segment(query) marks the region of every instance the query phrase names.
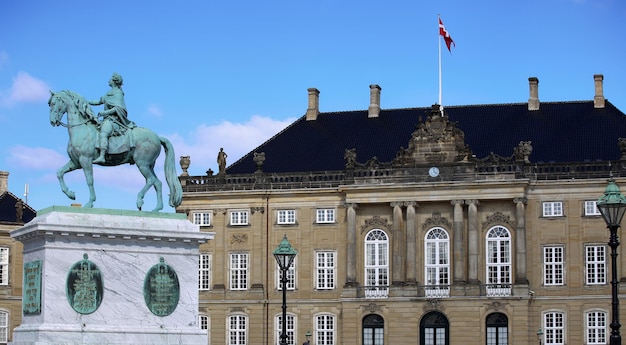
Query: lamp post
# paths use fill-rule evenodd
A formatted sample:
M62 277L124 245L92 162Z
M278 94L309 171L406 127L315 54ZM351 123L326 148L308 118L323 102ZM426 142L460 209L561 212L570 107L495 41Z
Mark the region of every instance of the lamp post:
M306 337L306 342L302 344L305 345L310 345L311 332L308 329L305 335Z
M537 332L537 336L539 343L539 345L543 344L542 343L543 332L541 328L542 327L540 327Z
M287 271L293 262L297 254L297 253L291 246L287 239L286 233L280 244L273 252L273 254L281 270L281 283L283 296L282 303L282 331L280 337L280 345L287 345L286 320L286 284L288 280L287 277Z
M611 329L610 341L610 345L621 345L621 341L619 317L618 285L617 272L617 249L619 245L617 231L620 226L623 217L626 210L626 197L620 193L619 188L611 177L606 188L603 196L599 198L596 204L610 231L610 238L608 244L611 248L612 276L611 282L612 290L612 320L610 325Z

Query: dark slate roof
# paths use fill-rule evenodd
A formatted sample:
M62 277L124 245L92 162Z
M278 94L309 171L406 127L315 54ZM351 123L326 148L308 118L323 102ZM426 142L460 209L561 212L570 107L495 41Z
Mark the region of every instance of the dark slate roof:
M19 198L10 192L6 191L0 195L0 222L21 223L16 221L16 212L15 205ZM32 208L26 204L24 204L22 219L23 223L27 223L33 219L36 215L36 211Z
M605 108L595 109L592 101L572 102L542 102L538 111L529 111L527 103L459 106L446 106L444 111L449 120L455 122L465 135L465 142L477 158L484 158L492 152L505 157L511 156L519 141L531 141L533 147L530 162L578 162L619 159L621 155L618 145L618 138L626 136L626 115L606 100ZM382 109L378 118L368 118L367 110L320 113L315 121L306 121L305 115L227 168L229 174L253 173L256 169L253 159L253 152L266 152L263 167L264 173L339 170L345 169L344 149L356 148L358 162L363 163L375 156L381 162L388 162L394 159L399 149L408 147L409 140L418 123L424 122L430 113L431 107L424 108Z

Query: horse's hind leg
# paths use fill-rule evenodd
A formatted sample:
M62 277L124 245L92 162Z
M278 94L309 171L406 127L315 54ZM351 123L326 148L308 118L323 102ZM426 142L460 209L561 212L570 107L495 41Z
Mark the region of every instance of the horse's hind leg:
M150 187L154 186L156 193L157 199L157 203L156 207L151 212L157 212L163 209L162 192L162 183L157 177L153 170L154 164L146 164L136 163L138 168L142 174L145 178L146 182L145 186L141 189L137 196L136 204L138 209L141 210L143 205L144 200L143 200L146 193L150 188Z
M75 200L75 193L71 190L69 189L64 180L64 175L69 172L73 171L80 168L79 166L75 164L72 160L69 160L64 166L57 170L57 178L60 184L62 190L64 194L70 198L70 199Z

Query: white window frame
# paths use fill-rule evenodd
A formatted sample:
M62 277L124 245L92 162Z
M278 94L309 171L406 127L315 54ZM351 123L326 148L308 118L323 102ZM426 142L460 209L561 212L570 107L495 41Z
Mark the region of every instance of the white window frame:
M512 237L510 231L506 228L502 226L494 226L488 230L485 237L486 243L486 270L487 296L510 296L511 292L512 270Z
M386 298L388 295L390 265L389 262L389 253L390 245L388 233L381 229L372 229L365 235L364 248L364 277L366 298Z
M9 343L8 342L9 322L9 312L4 310L0 310L0 343L5 344Z
M243 314L234 314L229 316L226 320L227 323L226 328L228 330L226 336L226 345L248 345L248 319L247 315Z
M0 286L5 286L9 284L9 257L10 251L8 247L0 247Z
M287 291L292 291L296 289L296 271L297 263L296 265L297 256L292 262L287 271L287 278L286 287ZM282 271L279 266L277 262L275 262L276 282L277 290L282 292L282 285L281 281L282 275Z
M560 217L564 216L563 206L563 202L561 201L551 201L549 202L544 202L542 203L543 217Z
M431 229L426 233L424 242L425 264L425 285L427 285L425 292L427 296L449 297L450 274L450 250L449 235L447 231L439 226Z
M607 282L607 248L603 245L587 245L585 248L585 283L588 285L605 285Z
M201 253L199 256L199 290L204 291L211 290L212 266L212 253Z
M320 209L316 209L316 223L320 224L324 224L335 223L336 221L336 213L334 208L318 208Z
M603 310L590 310L585 313L585 335L586 345L595 345L608 344L609 335L608 324L609 316L607 312Z
M587 216L600 216L601 214L598 208L597 207L597 201L595 200L588 200L584 201L584 215Z
M566 334L565 330L566 320L566 316L564 312L560 311L548 311L543 314L544 341L543 344L546 345L563 345L567 343L565 338Z
M318 290L331 290L336 288L336 269L337 255L336 251L320 250L315 253L315 288Z
M545 286L561 286L565 284L565 257L564 246L560 245L543 246L543 282Z
M297 321L295 314L291 313L286 314L287 323L286 332L287 336L286 343L289 345L296 345L295 341L296 337ZM274 321L276 339L275 344L280 345L281 336L282 332L282 314L277 314L275 317L275 323Z
M296 224L296 213L295 209L287 209L283 210L278 210L277 213L277 224L283 225Z
M336 318L335 314L325 313L315 315L314 320L314 344L319 345L336 345Z
M230 211L229 216L230 221L229 225L234 226L242 226L249 225L249 210L234 210Z
M193 224L201 226L211 226L212 218L212 212L208 211L200 211L198 212L192 212L192 218Z
M198 325L200 329L208 331L207 332L207 334L210 334L210 319L208 315L204 314L199 314L198 319Z
M231 253L229 257L229 268L230 272L229 274L230 278L229 284L230 290L236 291L247 290L248 288L249 266L249 253Z

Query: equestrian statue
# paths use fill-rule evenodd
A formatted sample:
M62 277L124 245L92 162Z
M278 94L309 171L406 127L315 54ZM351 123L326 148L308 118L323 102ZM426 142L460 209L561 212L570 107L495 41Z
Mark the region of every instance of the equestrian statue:
M62 125L68 128L69 138L67 150L70 160L56 172L62 190L70 199L75 200L75 193L66 186L64 179L64 174L81 168L85 175L90 194L89 201L83 206L91 208L96 199L93 174L93 165L114 166L128 163L135 164L147 182L137 195L136 205L138 209L142 209L145 193L153 186L157 196L157 205L151 212L157 212L163 209L162 192L162 183L154 173L154 166L163 146L165 153L165 177L170 190L169 205L173 207L179 206L182 200L182 187L176 174L174 149L169 140L148 129L137 126L127 118L127 114L122 87L123 78L115 72L109 81L110 90L98 100L89 101L75 92L67 90L56 92L51 91L51 96L48 102L50 109L50 122L52 126ZM104 109L96 117L90 105L104 105ZM67 114L67 125L61 122L63 114Z

